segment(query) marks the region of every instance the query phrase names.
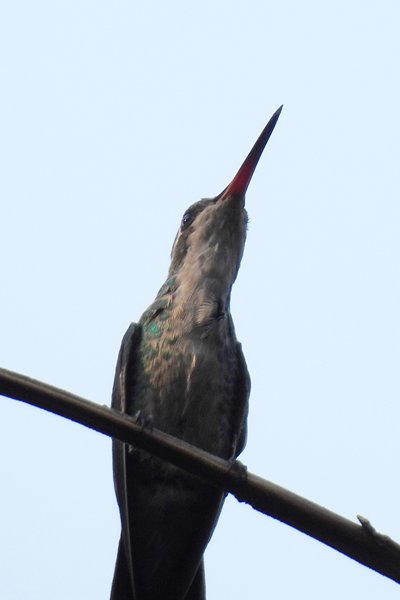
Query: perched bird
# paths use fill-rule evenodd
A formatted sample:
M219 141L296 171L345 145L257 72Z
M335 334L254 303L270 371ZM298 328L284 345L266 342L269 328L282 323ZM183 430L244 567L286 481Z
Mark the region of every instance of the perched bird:
M233 180L224 191L212 199L204 199L192 205L184 214L172 250L169 273L155 300L142 316L138 324L133 323L124 336L117 363L112 402L113 409L137 417L140 423L159 429L225 459L236 459L245 445L250 380L241 347L236 338L230 310L231 289L237 275L244 249L248 217L244 205L245 194L259 159L280 115L281 107L271 118ZM127 444L113 440L114 480L122 527L110 600L201 600L205 598L203 554L217 521L224 499L224 493L190 474Z

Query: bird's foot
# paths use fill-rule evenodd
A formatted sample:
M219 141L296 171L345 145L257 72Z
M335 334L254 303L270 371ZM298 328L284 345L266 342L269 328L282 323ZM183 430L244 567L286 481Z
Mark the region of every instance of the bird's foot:
M146 412L142 410L139 410L135 413L134 418L137 424L142 428L147 430L151 432L153 430L154 426L154 422L153 415L150 413Z
M246 487L247 483L247 466L238 460L232 459L229 461L230 465L228 469L228 473L234 478L232 482L235 490L234 494L238 501L242 501L240 494L241 490Z
M143 410L138 410L133 416L135 421L138 426L147 431L152 432L154 427L154 422L152 414L147 412ZM148 454L142 450L138 450L134 445L129 445L128 449L129 454L133 455L144 456Z

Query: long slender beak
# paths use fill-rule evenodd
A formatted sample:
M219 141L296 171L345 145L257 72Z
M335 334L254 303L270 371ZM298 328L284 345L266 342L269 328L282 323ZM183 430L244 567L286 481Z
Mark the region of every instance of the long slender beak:
M258 138L248 155L231 182L216 199L223 200L234 195L244 197L259 160L268 141L274 129L280 115L283 106L282 104L272 116Z

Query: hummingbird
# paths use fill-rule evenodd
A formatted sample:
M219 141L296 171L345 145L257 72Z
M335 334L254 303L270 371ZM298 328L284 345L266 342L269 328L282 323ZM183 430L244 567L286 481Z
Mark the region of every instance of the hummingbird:
M245 195L258 162L278 120L282 106L270 119L231 183L215 198L203 199L193 204L185 211L173 245L168 276L153 302L137 323L132 323L123 338L117 362L111 408L134 417L145 427L156 428L226 460L235 460L246 444L250 379L241 346L237 340L230 310L231 289L237 276L244 249L248 219L245 207ZM204 600L206 596L203 555L215 527L226 495L199 478L128 444L113 439L113 460L114 482L121 520L121 532L110 600Z

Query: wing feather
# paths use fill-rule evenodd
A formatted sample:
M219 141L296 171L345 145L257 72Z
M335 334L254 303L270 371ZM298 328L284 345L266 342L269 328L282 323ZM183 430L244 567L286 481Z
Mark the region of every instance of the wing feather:
M111 600L134 600L134 581L132 565L132 546L130 536L131 529L129 519L130 515L129 504L129 496L127 486L127 457L129 450L128 445L113 439L113 466L115 490L120 510L122 530L111 594ZM129 386L135 359L135 355L139 345L141 336L141 326L133 322L129 327L123 338L117 362L112 397L112 409L126 414L129 394Z

